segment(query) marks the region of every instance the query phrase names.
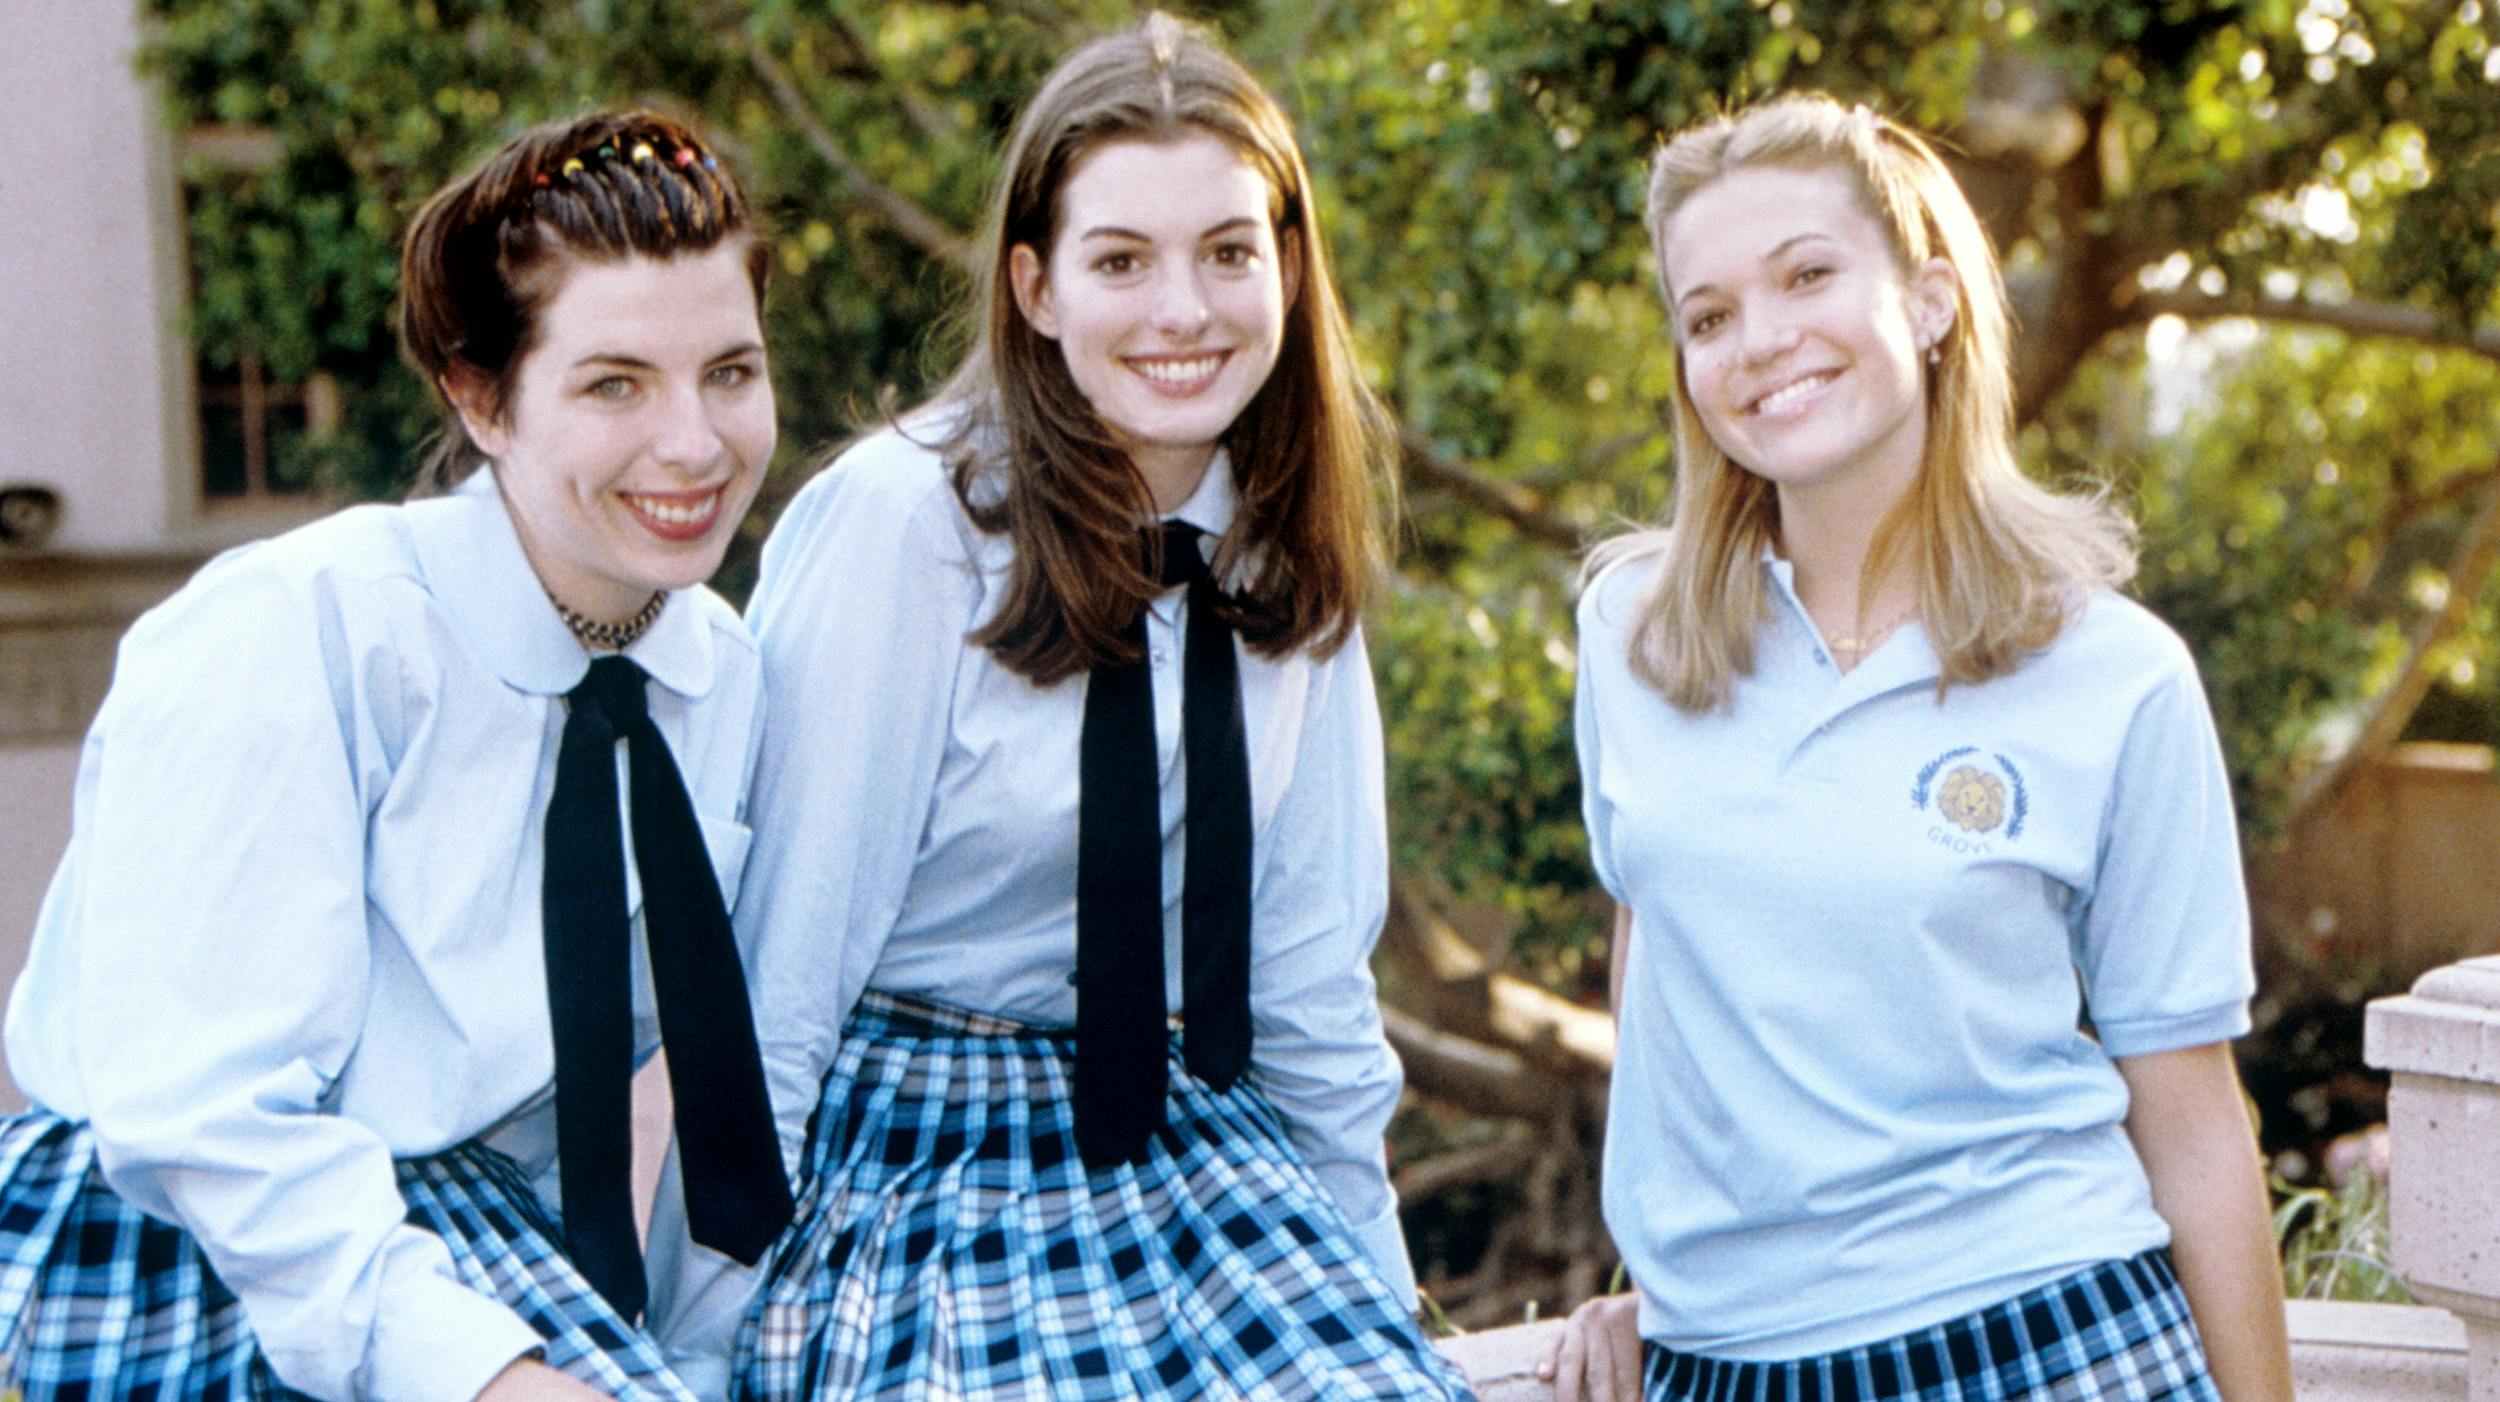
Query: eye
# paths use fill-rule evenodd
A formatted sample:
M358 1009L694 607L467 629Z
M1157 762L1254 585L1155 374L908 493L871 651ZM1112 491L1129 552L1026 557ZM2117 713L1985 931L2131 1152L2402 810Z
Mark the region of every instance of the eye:
M1798 269L1791 277L1791 286L1800 288L1813 285L1828 278L1834 270L1827 265L1819 264L1810 264Z
M760 368L753 363L741 361L715 366L708 371L705 378L708 386L719 389L735 389L744 387L760 376Z
M1245 241L1233 241L1217 245L1208 255L1218 266L1237 269L1251 266L1258 260L1259 250L1252 244Z
M1708 310L1700 313L1688 319L1685 325L1685 334L1687 339L1697 339L1718 328L1726 320L1726 313L1716 310Z
M1094 271L1103 275L1117 277L1136 271L1140 261L1134 253L1126 251L1113 251L1100 256L1092 264Z
M611 375L600 378L588 385L584 391L589 397L610 402L622 402L631 398L639 391L639 387L631 377L622 375Z

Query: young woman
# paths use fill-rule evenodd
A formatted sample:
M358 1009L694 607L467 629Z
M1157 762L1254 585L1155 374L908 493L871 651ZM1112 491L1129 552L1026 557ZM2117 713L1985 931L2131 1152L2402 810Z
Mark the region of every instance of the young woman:
M221 557L131 630L77 776L74 831L8 1012L9 1063L37 1109L0 1126L0 1346L8 1384L32 1396L257 1396L281 1387L327 1399L687 1399L665 1353L679 1350L718 1393L744 1292L730 1255L754 1261L789 1216L743 981L724 909L747 845L741 806L760 730L760 667L739 619L703 586L752 499L777 437L758 314L767 262L743 194L693 131L656 114L622 111L532 130L435 195L414 218L402 262L402 333L409 358L455 412L432 499L355 509ZM667 1024L686 1188L663 1187L647 1266L633 1235L627 1081Z
M2251 958L2234 825L2214 729L2186 649L2158 620L2112 591L2133 572L2128 523L2100 501L2053 494L2022 477L2012 455L2007 322L1999 273L1972 211L1924 141L1878 115L1810 96L1781 98L1683 131L1656 158L1648 213L1679 362L1674 521L1601 548L1582 604L1578 730L1594 862L1620 906L1615 948L1621 1040L1604 1168L1607 1218L1639 1292L1577 1316L1555 1368L1563 1397L2061 1397L2287 1399L2290 1375L2262 1184L2226 1040L2246 1030Z
M1065 59L1021 114L990 215L977 345L935 403L851 449L802 491L774 531L750 614L777 700L753 809L758 836L741 929L755 949L766 1056L786 1145L808 1182L740 1350L741 1386L756 1398L1433 1398L1462 1390L1409 1320L1414 1293L1383 1162L1382 1133L1400 1087L1365 964L1384 911L1386 874L1379 725L1357 618L1373 561L1371 477L1386 452L1379 417L1360 386L1294 138L1269 96L1200 32L1162 15Z

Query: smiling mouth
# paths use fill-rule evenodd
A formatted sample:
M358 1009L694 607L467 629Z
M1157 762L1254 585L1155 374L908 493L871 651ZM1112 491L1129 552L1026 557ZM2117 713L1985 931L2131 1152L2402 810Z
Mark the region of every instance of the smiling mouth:
M1183 395L1196 393L1212 382L1231 352L1215 352L1191 357L1132 358L1124 362L1159 391Z
M695 541L708 534L719 516L726 489L725 485L701 492L658 494L624 492L617 495L648 530L664 539L675 541Z
M1837 378L1838 370L1827 370L1810 373L1788 383L1754 401L1747 411L1757 415L1776 416L1800 403Z

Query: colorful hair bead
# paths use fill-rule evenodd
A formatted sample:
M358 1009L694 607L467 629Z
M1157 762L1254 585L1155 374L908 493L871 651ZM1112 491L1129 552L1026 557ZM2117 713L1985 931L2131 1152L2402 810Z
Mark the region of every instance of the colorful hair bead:
M715 171L719 168L716 160L711 154L707 154L702 157L702 163L705 169Z
M613 144L603 142L597 149L596 153L597 157L604 160L613 159L616 153Z
M683 170L692 166L696 159L696 154L692 148L686 147L680 147L675 150L671 161L677 169Z
M652 146L647 142L637 142L631 150L631 159L637 163L650 163L654 158L654 152Z
M559 172L568 178L582 173L585 168L583 161L577 157L566 159Z
M545 171L541 170L534 174L532 183L535 188L543 189L551 187L551 179Z

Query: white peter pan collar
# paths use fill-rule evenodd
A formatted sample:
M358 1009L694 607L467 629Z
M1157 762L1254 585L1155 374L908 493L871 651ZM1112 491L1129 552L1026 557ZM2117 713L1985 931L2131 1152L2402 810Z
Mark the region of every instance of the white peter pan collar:
M585 677L592 654L567 630L526 556L489 464L479 469L449 494L405 507L426 587L443 606L460 632L508 685L536 695L559 695L571 691ZM708 693L714 681L713 640L695 589L673 591L653 626L624 653L669 691L692 700Z

